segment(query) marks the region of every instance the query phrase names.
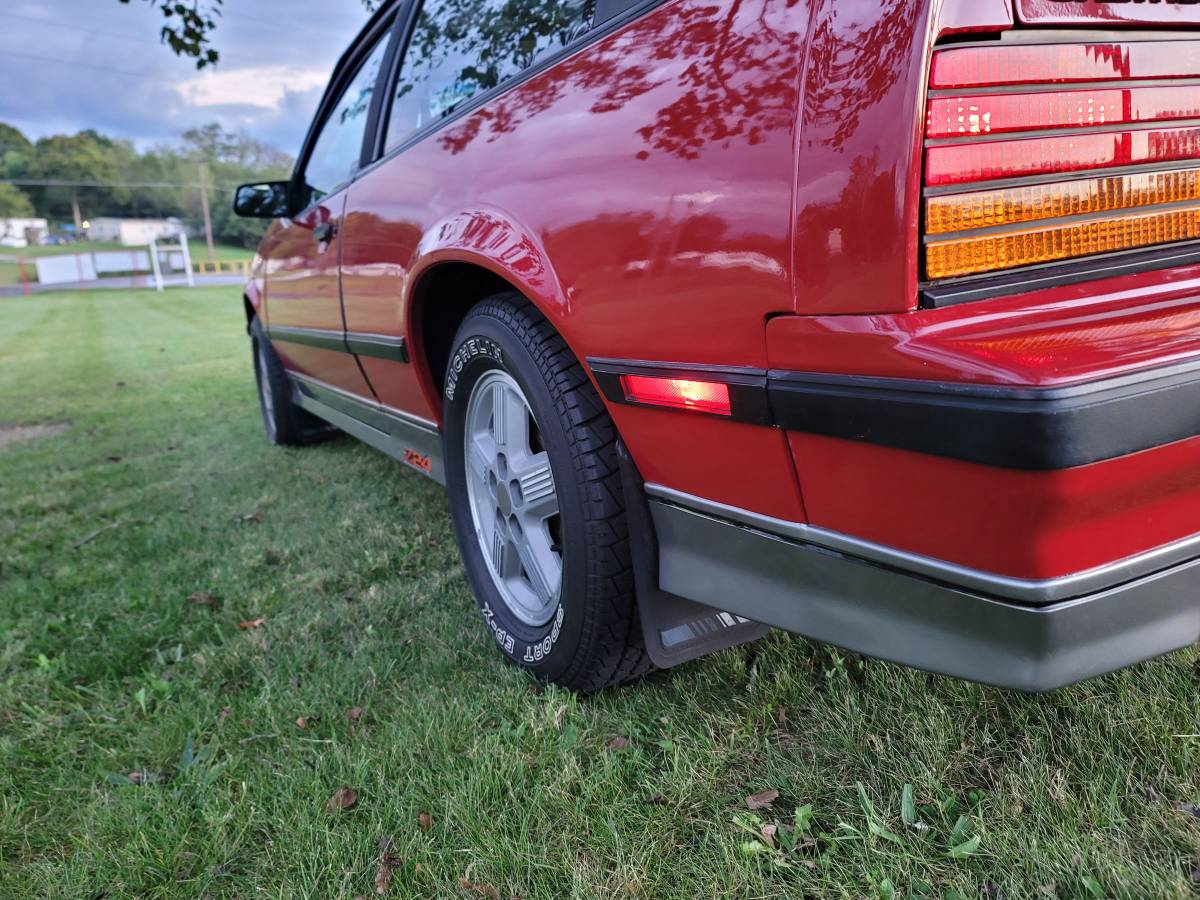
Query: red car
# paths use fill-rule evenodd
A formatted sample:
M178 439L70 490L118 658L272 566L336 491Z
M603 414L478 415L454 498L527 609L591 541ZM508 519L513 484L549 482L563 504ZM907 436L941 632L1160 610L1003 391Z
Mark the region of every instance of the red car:
M339 63L289 182L239 188L237 212L273 219L244 297L266 429L274 444L306 444L335 426L447 486L455 530L484 623L505 655L548 681L590 691L782 628L886 660L1023 690L1048 690L1192 644L1200 635L1200 5L1039 0L427 0L385 3Z

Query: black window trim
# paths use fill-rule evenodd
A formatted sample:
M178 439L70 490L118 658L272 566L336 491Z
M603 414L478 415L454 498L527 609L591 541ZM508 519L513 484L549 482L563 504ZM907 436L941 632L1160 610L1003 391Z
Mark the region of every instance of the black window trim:
M529 79L543 72L592 43L615 32L651 10L672 0L597 0L595 16L604 7L612 9L609 18L601 19L590 29L559 49L493 87L472 96L444 117L431 122L410 134L393 148L385 150L386 130L390 116L392 95L402 62L407 52L412 30L421 6L420 0L400 0L406 7L397 21L403 21L402 41L398 41L399 49L392 61L394 70L388 73L386 89L379 94L387 99L387 109L381 111L374 124L377 132L374 158L359 169L352 180L356 180L447 126L471 113Z
M411 4L413 0L393 0L383 4L369 20L336 63L324 93L307 131L292 172L292 181L299 188L303 188L303 176L316 142L336 104L351 81L381 39L388 40L379 76L376 80L364 130L363 142L355 169L347 179L332 187L325 196L331 196L343 190L356 180L372 159L382 94L379 90L381 79L390 76L389 66L397 55L397 25L408 17L408 10L396 8ZM316 202L305 198L305 205L296 216L315 206Z

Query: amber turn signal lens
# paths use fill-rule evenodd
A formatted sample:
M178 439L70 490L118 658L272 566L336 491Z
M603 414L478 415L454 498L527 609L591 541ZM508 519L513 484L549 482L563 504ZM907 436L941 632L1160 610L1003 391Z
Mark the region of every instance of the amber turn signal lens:
M1113 176L932 197L926 201L926 233L939 234L1068 216L1101 213L1154 205L1200 200L1200 168Z
M728 385L718 382L711 382L686 379L631 375L623 375L621 379L627 400L634 403L705 412L718 415L728 416L732 415L730 395Z
M933 280L1029 265L1093 254L1108 253L1200 237L1200 205L1187 208L1089 221L1050 228L1007 232L984 236L928 243L926 250L927 275Z

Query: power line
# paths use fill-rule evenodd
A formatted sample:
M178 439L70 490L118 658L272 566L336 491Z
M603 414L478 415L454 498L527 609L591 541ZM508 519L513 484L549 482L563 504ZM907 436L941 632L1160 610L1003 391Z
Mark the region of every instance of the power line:
M80 188L84 187L105 188L184 188L198 190L205 186L199 182L125 182L79 181L60 179L42 179L15 178L11 179L0 179L0 184L9 184L17 186L56 187L71 187ZM232 189L238 186L232 183L214 183L210 186L223 189Z
M126 32L113 31L35 17L14 13L0 12L1 17L43 25L57 29L64 28L99 35L159 45L161 41L153 40L145 36Z
M161 73L144 72L136 72L74 61L67 61L46 56L4 49L0 49L0 55L6 55L24 58L61 65L86 68L116 74L145 79L150 78L161 77Z

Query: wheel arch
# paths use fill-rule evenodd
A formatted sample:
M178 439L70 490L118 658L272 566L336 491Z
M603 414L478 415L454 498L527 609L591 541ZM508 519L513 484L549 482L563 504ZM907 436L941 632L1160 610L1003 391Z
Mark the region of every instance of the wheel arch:
M256 280L251 280L244 286L242 294L244 312L246 319L247 334L254 319L261 316L263 311L263 300L260 289Z
M506 291L517 291L530 301L563 338L581 361L585 360L564 327L570 305L539 241L530 233L496 210L475 210L447 218L431 227L418 248L417 262L411 267L403 300L412 344L409 350L430 403L440 413L443 381L455 334L470 310L485 298Z

